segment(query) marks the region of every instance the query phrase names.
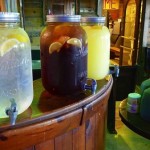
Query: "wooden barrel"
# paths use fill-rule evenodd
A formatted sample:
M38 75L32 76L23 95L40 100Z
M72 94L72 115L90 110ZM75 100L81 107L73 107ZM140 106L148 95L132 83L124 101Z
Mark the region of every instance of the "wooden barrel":
M103 150L104 148L105 133L105 129L107 109L107 104L110 93L112 86L113 81L110 75L105 79L97 81L98 82L98 86L96 94L92 94L88 91L80 93L74 93L71 95L63 96L59 96L53 95L44 90L40 79L34 80L34 99L32 105L22 114L18 115L17 120L15 125L11 126L9 124L9 119L0 119L0 150Z

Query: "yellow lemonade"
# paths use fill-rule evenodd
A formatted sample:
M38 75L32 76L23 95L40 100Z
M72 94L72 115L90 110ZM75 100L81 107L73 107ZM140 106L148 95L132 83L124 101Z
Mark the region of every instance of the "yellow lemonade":
M97 80L102 79L108 74L109 70L110 51L110 33L107 27L99 24L99 25L91 25L85 24L87 25L83 25L83 29L86 31L88 40L88 74L88 78L92 78Z

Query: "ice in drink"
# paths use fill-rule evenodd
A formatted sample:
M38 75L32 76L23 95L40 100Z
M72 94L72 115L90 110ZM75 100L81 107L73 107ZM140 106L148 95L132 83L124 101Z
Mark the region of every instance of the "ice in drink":
M33 99L32 72L31 50L31 48L30 41L28 37L28 36L23 29L19 28L7 28L7 30L0 30L0 36L1 34L0 41L0 118L7 117L6 112L5 112L7 108L11 106L12 100L17 104L18 115L19 114L26 110L30 105Z

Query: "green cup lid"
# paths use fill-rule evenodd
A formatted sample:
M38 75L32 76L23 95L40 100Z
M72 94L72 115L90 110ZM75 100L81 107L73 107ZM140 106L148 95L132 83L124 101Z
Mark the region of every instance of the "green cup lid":
M141 98L141 95L137 93L129 93L128 96L128 98L136 99Z

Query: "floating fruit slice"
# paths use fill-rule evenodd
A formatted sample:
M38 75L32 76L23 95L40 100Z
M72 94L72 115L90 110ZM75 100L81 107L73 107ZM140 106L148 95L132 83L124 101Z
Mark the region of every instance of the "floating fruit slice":
M2 45L5 40L6 42L7 38L5 37L6 36L0 38L0 45Z
M58 39L58 43L59 41L62 45L63 44L68 40L71 38L67 36L62 36Z
M82 44L80 40L76 38L72 38L68 40L67 43L78 47L81 48L82 48Z
M9 39L5 41L1 44L0 49L0 56L2 56L8 52L13 48L19 44L19 41L15 39Z
M29 40L29 38L27 36L19 34L13 33L14 34L10 34L6 37L9 39L13 39L11 38L16 39L21 42L28 42Z
M50 45L49 50L50 55L51 54L55 51L59 52L61 47L62 47L62 44L59 42L54 42Z

